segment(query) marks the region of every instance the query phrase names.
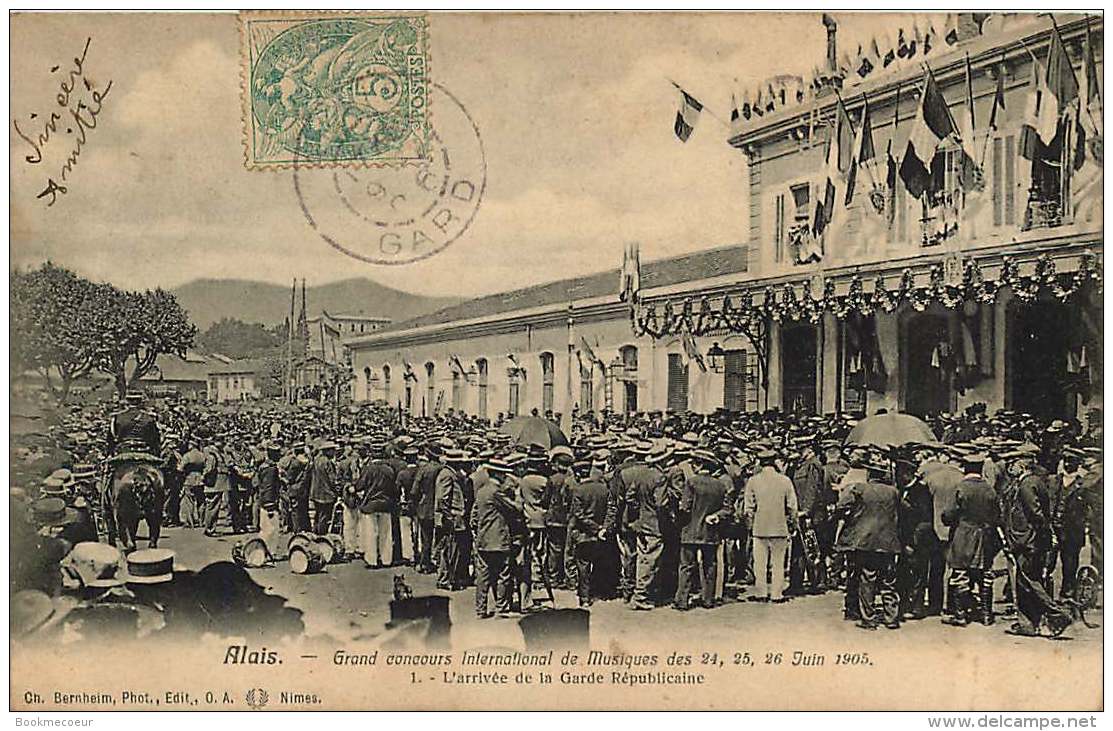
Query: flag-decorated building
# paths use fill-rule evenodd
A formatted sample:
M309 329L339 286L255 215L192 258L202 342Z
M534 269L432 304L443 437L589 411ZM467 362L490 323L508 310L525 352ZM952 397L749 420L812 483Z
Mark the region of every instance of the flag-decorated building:
M970 14L929 17L912 29L897 29L897 41L875 41L822 72L795 99L736 119L729 143L746 155L750 187L750 279L726 300L694 294L692 302L643 300L638 329L662 334L691 330L704 341L740 331L759 341L767 386L761 404L805 412L898 410L916 413L952 412L977 403L1058 418L1076 415L1101 401L1101 286L1102 232L1101 19L1092 17ZM828 59L837 58L835 33L829 28ZM676 317L686 307L694 315Z
M746 159L750 212L746 244L645 264L628 247L622 269L477 299L351 342L357 400L383 399L422 414L452 408L487 416L584 410L647 411L782 410L801 413L873 412L881 408L919 413L954 412L976 403L1058 418L1080 415L1102 401L1102 24L1101 16L968 14L924 16L912 28L888 28L852 53L838 48L838 18L824 16L829 45L809 75L790 68L755 89L735 89L728 144ZM678 144L715 128L698 125L706 106L681 89L676 128Z

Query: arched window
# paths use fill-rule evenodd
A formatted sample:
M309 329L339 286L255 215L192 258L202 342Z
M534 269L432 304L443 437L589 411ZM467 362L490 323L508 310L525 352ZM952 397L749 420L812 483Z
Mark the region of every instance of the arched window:
M582 359L580 366L580 398L579 407L581 412L588 412L594 409L593 401L594 385L593 381L594 369L594 362L589 359Z
M425 404L423 410L423 415L433 415L435 406L434 398L435 392L435 384L434 380L435 366L433 362L427 362L425 366L427 381L426 395Z
M629 345L621 348L620 353L622 368L619 379L622 384L623 408L626 413L635 413L638 409L638 351L635 346Z
M462 393L463 376L458 370L452 369L452 408L456 411L461 411Z
M541 368L542 374L542 411L543 413L552 411L554 402L554 384L555 374L554 355L548 351L540 355Z
M372 391L372 371L369 365L363 369L364 374L365 390L365 400L369 401L373 400Z
M391 401L391 369L388 364L384 364L382 368L383 384L383 395L384 399L389 405Z
M520 405L520 384L521 378L519 369L512 369L508 375L508 416L514 417L519 415Z
M482 418L487 418L488 376L488 362L484 357L476 360L478 391L478 402L477 409L478 415Z

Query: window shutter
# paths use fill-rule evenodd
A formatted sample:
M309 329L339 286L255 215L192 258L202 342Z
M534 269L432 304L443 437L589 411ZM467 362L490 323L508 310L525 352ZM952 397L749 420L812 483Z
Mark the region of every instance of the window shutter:
M747 359L745 350L728 350L725 354L724 363L725 367L724 382L724 406L727 410L737 412L746 411L746 379Z
M1004 220L1006 225L1014 226L1016 222L1015 204L1016 184L1015 138L1011 135L1005 139L1004 162L1005 177L1004 194Z
M779 194L775 196L774 215L774 261L779 263L784 261L784 253L786 236L785 213L785 194Z
M682 412L688 409L688 367L684 364L680 354L668 354L667 408L675 412Z
M1005 184L1003 171L1004 167L1004 140L1000 137L996 137L993 141L992 164L992 191L993 213L993 226L998 227L1004 223L1004 192Z

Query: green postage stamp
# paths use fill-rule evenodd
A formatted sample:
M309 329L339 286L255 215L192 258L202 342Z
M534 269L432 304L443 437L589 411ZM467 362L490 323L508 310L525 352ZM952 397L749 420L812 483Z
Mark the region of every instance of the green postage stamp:
M430 135L428 30L425 16L416 14L367 15L356 13L306 14L250 12L241 14L245 162L248 168L261 169L295 166L400 165L428 160Z

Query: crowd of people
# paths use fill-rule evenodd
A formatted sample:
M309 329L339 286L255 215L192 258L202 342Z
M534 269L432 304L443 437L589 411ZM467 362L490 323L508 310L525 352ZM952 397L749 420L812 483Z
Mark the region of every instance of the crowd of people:
M935 438L902 445L856 443L850 435L858 420L842 415L800 417L779 413L584 415L565 439L551 414L528 417L552 422L524 439L514 420L485 420L459 413L413 418L386 407L354 406L345 410L283 406L230 408L170 402L146 403L137 395L119 412L76 407L50 433L68 462L36 485L13 486L12 494L32 528L62 541L55 554L80 543L121 541L111 518L112 459L123 450L153 455L163 476L156 522L206 533L257 534L278 557L292 534L336 535L341 554L372 569L405 565L436 576L437 588L454 592L474 587L477 617L512 616L546 606L556 589L574 590L582 607L601 600L624 601L633 611L712 609L730 600L782 603L797 595L842 590L844 617L867 631L940 615L948 625L992 624L999 611L1017 615L1006 631L1023 636L1059 636L1078 616L1080 575L1094 597L1102 576L1102 472L1100 414L1091 414L1087 425L975 408L930 419ZM57 589L36 574L60 555L22 560L13 588ZM1080 555L1089 543L1089 564L1080 571Z

